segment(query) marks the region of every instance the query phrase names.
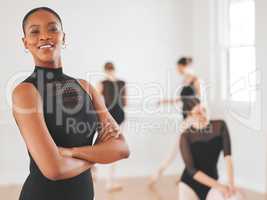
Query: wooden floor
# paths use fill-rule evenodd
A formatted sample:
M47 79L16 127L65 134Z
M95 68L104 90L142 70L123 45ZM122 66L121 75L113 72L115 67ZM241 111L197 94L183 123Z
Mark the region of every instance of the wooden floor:
M175 183L175 177L165 177L160 180L160 182L152 189L147 186L147 179L143 178L122 179L118 181L123 185L123 189L121 191L110 193L105 191L105 181L98 181L95 185L96 196L96 200L178 200L177 195L178 189ZM0 187L0 200L18 200L18 196L20 191L20 186L10 186L6 187ZM246 200L267 200L266 196L249 191L244 191L246 196ZM74 199L77 200L79 199Z

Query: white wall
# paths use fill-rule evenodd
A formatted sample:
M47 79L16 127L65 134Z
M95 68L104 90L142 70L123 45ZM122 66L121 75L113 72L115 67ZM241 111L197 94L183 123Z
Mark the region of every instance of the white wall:
M24 15L31 8L45 5L56 9L62 17L67 39L67 48L64 52L64 71L71 75L84 78L88 75L92 76L96 72L101 72L103 63L108 60L113 60L117 66L119 75L130 83L138 86L142 93L141 98L136 100L130 99L132 105L141 108L144 98L153 94L153 89L149 88L149 83L158 83L164 88L163 93L169 93L166 91L168 75L174 83L176 58L182 55L190 55L192 51L192 0L137 0L133 1L115 0L66 1L62 0L58 1L10 0L0 0L1 4L0 13L1 35L0 40L1 48L0 61L1 71L0 76L1 86L0 91L3 97L8 95L6 90L10 91L7 83L14 83L13 79L20 81L26 76L21 77L21 73L26 71L26 75L32 71L33 65L30 55L24 52L21 40L22 35L21 22ZM130 160L122 162L119 175L124 176L138 176L147 175L152 172L169 150L171 145L176 137L176 130L177 114L162 115L141 112L130 116L128 122L131 126L126 133L132 152ZM23 182L28 172L28 158L25 146L10 112L10 108L6 99L0 98L0 105L0 127L1 131L0 138L0 183ZM173 165L168 173L178 173L178 165ZM157 126L169 118L169 127L162 125L160 130ZM100 77L93 77L92 82L96 81ZM133 121L138 120L138 125ZM134 94L133 89L130 94ZM18 74L19 78L15 78Z
M209 98L209 109L213 118L224 118L227 122L231 133L233 149L233 157L234 159L237 182L239 185L259 191L263 192L266 191L266 135L264 134L266 129L266 124L262 123L263 126L256 128L247 123L246 119L241 116L243 111L241 113L237 112L231 107L223 99L225 93L224 88L227 83L224 77L225 69L222 68L221 61L220 47L218 44L218 34L222 33L217 31L219 20L217 16L219 11L217 8L219 2L221 7L222 1L206 0L194 0L194 45L193 49L196 62L196 69L200 75L205 79L208 87L207 91ZM266 31L263 25L266 20L266 15L264 11L266 7L266 2L260 0L256 0L257 2L257 42L257 58L258 66L260 66L261 74L263 78L266 73L265 65L266 67L266 60L264 56L266 52ZM258 102L261 104L256 108L260 108L256 116L256 120L262 120L266 119L266 94L261 93L264 95L263 100L259 99ZM263 92L266 86L263 81L260 85ZM264 118L260 118L262 114ZM223 165L219 168L223 169Z
M267 87L267 67L266 69L267 63L266 56L267 46L267 42L266 38L267 32L266 22L267 16L266 10L267 6L267 2L263 0L256 0L256 12L257 10L256 18L256 22L257 38L256 42L257 50L257 56L258 56L257 60L257 64L259 67L261 72L262 82L261 80L262 100L263 103L262 108L262 113L263 135L265 135L265 149L262 150L265 154L263 161L264 160L266 164L265 167L267 166L266 149L266 144L267 122L266 124L267 118ZM265 183L265 187L267 192L267 173L264 173Z
M249 129L224 110L228 108L222 98L223 79L219 61L220 57L215 51L219 49L216 43L216 0L142 0L130 1L116 0L112 1L102 0L78 1L74 3L63 1L18 1L12 0L8 1L0 0L1 4L0 13L0 22L2 29L0 40L1 48L0 61L1 71L0 76L1 86L0 91L2 96L6 96L7 83L17 74L22 71L30 72L34 68L29 54L24 53L21 41L21 21L24 14L30 9L37 6L46 5L56 9L62 15L68 46L64 53L64 71L72 75L85 78L87 72L91 75L95 72L101 72L103 63L107 60L114 60L117 66L119 75L128 81L132 85L138 86L141 96L135 100L132 96L130 111L143 108L149 108L143 101L153 95L160 95L152 89L150 83L159 83L165 95L173 95L173 87L176 82L175 61L179 56L193 54L197 73L204 79L208 87L209 105L212 117L226 118L232 135L235 166L238 182L245 187L261 191L266 191L266 164L266 137L263 133L267 130L265 122L260 131L254 131ZM150 174L169 151L176 138L177 128L179 121L177 111L173 108L164 108L158 113L139 112L128 116L128 126L125 131L132 153L130 159L121 163L119 176L141 176ZM25 147L10 113L10 109L6 100L1 97L0 102L0 126L1 130L0 139L0 183L23 182L28 172L28 160ZM267 30L264 26L266 17L266 2L262 0L257 0L257 63L261 67L262 81L262 91L266 91L266 62L265 55L267 46L266 41ZM179 173L182 167L180 158L166 173ZM266 102L262 107L263 123L266 119ZM106 175L106 168L100 171L101 175ZM267 101L265 92L262 103ZM92 81L95 82L100 77L93 77ZM132 95L137 91L132 89L130 93ZM149 103L154 110L153 104Z

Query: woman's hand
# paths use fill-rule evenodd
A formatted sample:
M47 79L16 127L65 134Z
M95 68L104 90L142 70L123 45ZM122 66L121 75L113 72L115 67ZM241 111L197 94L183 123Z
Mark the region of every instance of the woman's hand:
M166 100L158 100L156 104L158 105L156 106L161 106L161 105L166 103Z
M230 192L230 196L235 195L237 191L237 189L233 183L229 183L228 186Z
M103 124L100 131L99 132L99 136L97 140L103 142L105 142L113 138L119 138L119 137L121 133L120 127L118 125L114 125L114 123L110 120L105 120L107 121L101 124Z
M172 104L176 101L175 100L169 99L162 99L158 101L157 102L158 107L159 106L168 104Z
M65 157L73 157L73 155L72 148L70 148L58 147L58 148L60 155L64 156Z
M228 198L232 196L230 189L227 185L219 184L215 187L215 188L222 193L225 198Z

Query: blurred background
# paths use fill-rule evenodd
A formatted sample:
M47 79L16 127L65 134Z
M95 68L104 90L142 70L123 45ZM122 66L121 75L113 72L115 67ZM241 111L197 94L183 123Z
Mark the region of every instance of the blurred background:
M193 68L202 81L207 107L212 118L227 120L232 139L234 164L237 185L247 191L253 200L267 199L263 196L267 191L267 161L266 157L267 127L266 87L267 63L266 57L267 47L266 9L267 4L265 0L133 0L95 0L57 1L1 0L0 14L1 33L0 42L0 71L0 90L1 94L0 107L0 199L11 200L16 199L20 188L28 174L28 157L26 148L11 113L10 104L10 94L13 87L31 73L34 66L30 54L25 53L22 42L22 19L27 12L34 7L47 6L57 11L61 16L66 37L67 48L63 52L64 72L72 76L87 79L94 85L104 78L103 66L106 61L114 62L119 77L126 81L128 85L129 105L127 109L127 119L124 125L124 131L131 150L131 157L118 165L116 174L125 187L122 191L115 194L114 199L126 199L129 191L137 195L139 199L176 199L177 188L174 182L184 168L180 155L168 169L160 184L165 186L158 190L159 196L156 191L151 192L147 188L148 177L156 170L169 153L174 142L177 138L179 125L181 118L176 107L157 107L156 102L163 97L175 97L177 90L182 84L176 73L176 61L183 56L191 56L194 61ZM98 174L101 181L97 183L97 199L102 200L108 198L99 186L107 176L108 166L98 166ZM220 162L219 168L222 179L224 178L224 163Z

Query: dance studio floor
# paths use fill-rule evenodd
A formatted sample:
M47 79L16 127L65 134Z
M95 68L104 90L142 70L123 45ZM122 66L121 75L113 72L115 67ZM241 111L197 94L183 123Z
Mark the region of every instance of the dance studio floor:
M116 192L111 193L107 193L104 189L105 185L103 181L98 181L96 184L96 200L177 200L177 188L175 184L176 177L163 177L160 181L154 188L150 189L147 186L147 179L143 178L121 179L120 182L124 186L123 190ZM0 199L7 200L17 200L19 195L20 187L18 186L11 186L7 187L0 187ZM248 200L267 200L266 196L248 191L244 191Z

